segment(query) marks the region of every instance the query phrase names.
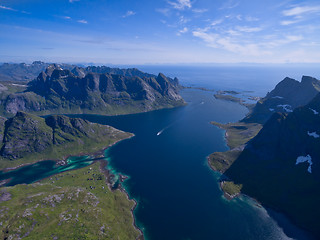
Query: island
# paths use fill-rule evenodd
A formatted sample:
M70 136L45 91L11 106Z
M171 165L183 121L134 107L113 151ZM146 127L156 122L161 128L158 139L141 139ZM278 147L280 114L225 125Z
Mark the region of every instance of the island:
M239 92L231 90L223 90L225 91L219 90L214 95L215 99L223 100L237 103L246 107L251 111L255 104L251 103L249 103L245 100L247 99L253 101L259 101L260 99L260 97L252 96L248 96L244 95L241 97ZM245 97L246 99L244 99Z

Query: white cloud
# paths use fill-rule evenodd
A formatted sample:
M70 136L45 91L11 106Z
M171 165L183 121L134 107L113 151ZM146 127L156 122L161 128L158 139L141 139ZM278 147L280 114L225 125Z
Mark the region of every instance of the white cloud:
M190 19L183 17L185 16L180 16L179 21L180 24L185 24L190 21Z
M189 29L186 27L184 27L184 28L178 31L177 35L180 36L182 34L187 33Z
M69 0L70 3L76 2L81 0Z
M121 16L124 18L132 16L136 14L136 12L129 10L128 10L125 15Z
M320 6L306 6L300 7L302 6L298 6L287 10L285 10L281 13L285 16L301 16L303 14L307 14L320 12Z
M18 10L8 7L1 5L0 4L0 9L8 10L13 11L18 11Z
M260 27L253 27L241 26L237 26L236 29L237 30L241 32L251 33L252 32L258 32L264 30Z
M178 0L175 2L168 1L169 4L174 8L178 10L190 9L192 6L191 1L189 0Z
M300 20L283 20L285 21L281 21L280 24L284 26L286 26L300 22Z
M214 26L221 24L223 21L223 19L219 19L214 21L209 25Z
M193 12L198 13L203 13L208 11L208 9L196 9L196 8L192 10Z
M231 30L227 30L226 33L233 36L238 36L243 34L241 32L230 29Z
M236 17L240 22L242 19L242 15L237 15Z
M85 20L84 19L76 21L79 23L85 24L89 23Z
M243 54L247 55L258 56L265 54L269 54L269 52L263 51L259 48L258 44L252 43L253 44L243 43L238 42L234 39L229 37L225 37L218 34L211 33L207 33L200 30L196 31L193 31L193 36L197 37L201 39L206 42L209 47L217 48L221 48L231 52Z
M16 9L10 8L12 7L7 7L3 5L0 5L0 9L7 10L11 11L18 12L26 14L31 14L31 13L24 11L20 11Z
M68 19L71 19L71 17L67 16L63 16L62 18L70 20Z
M270 56L275 53L272 53L272 49L284 46L291 43L296 42L303 40L303 37L299 35L285 35L281 37L277 36L268 36L258 35L256 34L252 36L250 33L254 33L259 32L264 29L260 27L237 26L233 29L227 30L215 29L212 27L200 28L192 32L193 36L199 38L205 42L208 47L227 50L227 51L231 52L245 56L253 56L257 57L266 56ZM248 33L250 36L248 37Z
M246 15L245 20L249 22L259 21L259 18L248 16L247 17Z
M299 35L300 36L294 35L287 35L281 38L277 37L278 38L273 40L271 39L266 39L269 40L261 45L268 48L273 48L288 44L294 42L300 41L304 39L303 37Z
M219 8L220 10L227 9L231 9L237 7L240 3L241 2L237 2L233 0L228 0L230 1L225 2L221 8Z

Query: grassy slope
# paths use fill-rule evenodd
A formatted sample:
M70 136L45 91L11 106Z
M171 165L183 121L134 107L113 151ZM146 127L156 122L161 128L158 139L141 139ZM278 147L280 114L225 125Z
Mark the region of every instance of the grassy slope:
M0 169L7 168L15 167L24 164L31 163L42 160L61 160L65 158L70 155L75 155L93 153L101 150L111 145L116 142L133 136L131 133L123 132L111 127L97 124L89 124L90 129L85 130L91 135L84 135L74 136L70 134L63 134L69 141L67 141L62 144L56 145L52 145L40 152L26 153L20 158L14 160L10 160L6 158L0 158ZM39 129L43 130L52 131L52 129L47 130L48 126L45 124L45 120L39 117L30 115L27 115L37 120ZM28 133L23 132L19 133L20 129L14 129L14 127L12 131L17 131L11 135L19 137Z
M226 101L230 101L238 103L242 103L242 102L241 98L235 97L231 95L221 94L217 94L219 93L215 94L214 93L214 97L217 99L226 100Z
M234 197L241 192L242 186L242 184L235 184L234 182L230 181L225 181L221 182L221 187L225 194L230 198Z
M17 185L13 187L1 188L0 195L6 192L10 194L11 200L0 202L0 235L1 239L12 239L17 239L24 236L24 239L131 239L135 239L139 236L139 232L133 227L133 220L131 210L135 204L131 201L128 201L126 195L118 190L111 192L106 185L105 177L99 168L99 162L87 167L69 172L62 173L40 182L28 185Z
M225 152L215 152L209 155L209 163L212 168L217 171L221 172L225 172L241 153L245 144L255 136L256 136L263 126L261 124L249 123L240 122L234 123L222 124L215 122L210 122L214 125L225 130L226 130L226 140L230 150Z

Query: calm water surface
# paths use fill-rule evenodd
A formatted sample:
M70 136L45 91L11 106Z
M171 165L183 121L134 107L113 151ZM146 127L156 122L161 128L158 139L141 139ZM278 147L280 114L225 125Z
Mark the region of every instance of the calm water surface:
M282 215L260 207L247 197L242 197L229 201L225 199L218 185L219 174L210 170L207 164L206 156L215 151L226 151L227 147L224 140L224 132L209 123L215 121L225 123L238 120L244 117L247 112L246 108L235 103L228 102L214 99L213 92L203 91L192 89L187 89L180 92L189 105L183 107L131 115L110 117L91 115L80 115L84 118L94 122L111 125L122 130L134 133L136 137L120 142L106 151L106 157L110 162L109 166L116 172L129 176L124 185L130 196L138 201L138 205L134 212L138 225L144 232L147 240L175 240L248 239L312 239L308 234L292 225L289 220ZM39 163L6 173L0 173L0 179L12 178L10 185L21 183L30 183L59 172L84 166L91 163L90 158L71 159L67 166L56 167L49 161ZM200 73L198 85L210 88L221 89L243 90L249 85L256 95L263 95L274 87L267 87L272 84L256 85L249 81L240 86L233 81L225 82L216 80L210 85L205 85L212 74L201 72L208 75L202 78ZM192 81L182 77L183 81L192 85ZM231 76L224 76L223 70L220 75L227 79ZM249 79L250 74L242 77Z
M244 197L230 201L225 199L218 185L219 174L215 173L209 169L206 159L207 155L214 151L228 150L223 140L224 132L210 124L212 120L224 123L241 119L247 113L247 109L237 104L214 99L212 92L189 89L181 92L188 105L184 107L147 113L124 116L110 117L94 116L90 115L84 116L88 120L111 125L121 129L135 133L136 137L121 142L108 150L106 154L110 161L113 169L130 177L124 184L131 197L137 200L139 204L134 213L139 227L144 230L147 240L157 240L170 239L174 240L185 239L201 240L218 239L289 239L293 237L297 239L308 239L307 234L297 228L280 215L281 226L271 218L266 210L258 206L251 200ZM287 229L285 234L283 228Z

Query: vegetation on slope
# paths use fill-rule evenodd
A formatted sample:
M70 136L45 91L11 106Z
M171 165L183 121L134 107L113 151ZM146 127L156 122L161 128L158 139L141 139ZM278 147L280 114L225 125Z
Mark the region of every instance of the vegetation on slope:
M127 75L117 75L109 73L87 73L85 69L78 68L74 73L69 70L64 70L57 65L50 65L45 72L41 72L35 80L29 82L26 90L13 93L6 91L0 92L1 110L1 115L10 117L19 111L28 112L37 115L62 114L95 114L110 115L125 114L143 112L159 109L180 106L186 104L178 93L179 87L178 79L172 79L160 74L156 76L141 72L136 69L128 69L122 73ZM99 72L105 68L91 68ZM137 74L140 76L130 76L130 74Z
M208 160L210 165L213 169L222 173L226 171L237 158L240 154L244 148L246 143L254 137L255 137L262 127L262 124L252 123L248 123L240 122L234 123L222 124L215 122L210 122L214 125L227 131L225 135L226 140L230 150L223 152L214 152L208 156Z
M37 183L26 185L17 185L13 187L5 187L0 189L0 239L7 239L56 239L126 239L130 240L139 238L140 233L133 225L133 219L131 210L134 206L134 202L128 200L126 195L119 190L114 191L110 191L106 182L105 176L99 168L99 162L87 167L69 172L65 172L54 176Z
M0 156L0 168L14 167L19 165L46 159L62 159L70 155L78 155L82 153L92 153L101 150L118 141L132 136L132 134L118 130L110 126L97 124L78 118L71 118L64 116L57 115L47 117L46 119L22 112L18 112L14 117L2 122L2 131L4 135L1 145Z

